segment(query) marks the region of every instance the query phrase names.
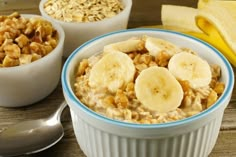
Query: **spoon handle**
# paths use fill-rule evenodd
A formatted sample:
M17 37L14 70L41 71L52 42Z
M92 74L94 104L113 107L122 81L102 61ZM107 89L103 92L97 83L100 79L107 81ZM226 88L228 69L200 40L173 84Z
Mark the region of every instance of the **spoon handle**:
M63 111L65 108L66 106L67 108L67 104L65 100L59 105L59 107L56 112L52 115L52 117L58 119L56 120L60 121L61 115Z

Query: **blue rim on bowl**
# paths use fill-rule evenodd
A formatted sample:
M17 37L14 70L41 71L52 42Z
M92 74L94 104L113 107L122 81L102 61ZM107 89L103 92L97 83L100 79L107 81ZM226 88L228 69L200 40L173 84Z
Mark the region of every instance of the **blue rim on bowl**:
M75 107L78 107L88 114L93 117L112 124L125 127L140 128L165 128L175 126L192 122L205 116L209 113L214 111L215 110L219 107L222 102L223 104L225 100L226 102L226 97L231 95L231 91L233 90L234 78L233 71L231 66L227 59L215 48L207 43L201 40L194 37L177 32L168 30L157 29L145 28L136 28L138 29L134 29L122 30L113 32L99 36L90 40L86 42L75 50L72 53L67 59L63 67L61 76L62 86L64 90L64 91L73 102L78 105ZM95 41L105 37L108 36L115 34L124 33L128 31L131 32L140 32L144 31L157 32L155 31L162 32L179 35L190 39L198 42L206 46L216 53L217 56L223 61L226 66L229 78L228 84L226 84L224 93L217 101L213 106L206 110L205 110L198 114L184 119L172 122L157 124L139 124L129 123L112 119L103 116L93 111L80 102L76 96L74 94L70 86L69 82L67 82L68 66L69 66L71 61L78 52L86 46Z

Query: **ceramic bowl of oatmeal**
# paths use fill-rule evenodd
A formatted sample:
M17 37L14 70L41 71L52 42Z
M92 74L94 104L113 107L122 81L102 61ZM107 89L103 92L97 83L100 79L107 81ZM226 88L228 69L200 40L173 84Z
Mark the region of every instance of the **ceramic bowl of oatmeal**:
M42 16L50 20L60 24L63 28L66 34L65 41L65 49L64 56L68 57L71 52L79 46L85 42L97 36L114 31L119 30L126 29L127 27L129 17L131 10L132 4L132 0L87 0L70 0L66 2L62 0L41 0L39 5L39 9Z
M196 156L207 157L212 150L216 142L225 108L226 108L230 100L234 83L234 75L230 64L220 52L208 44L196 38L172 31L153 29L130 29L126 30L109 33L90 40L75 50L69 57L64 65L61 78L64 96L70 108L74 130L78 142L85 155L89 156L106 157L115 156L130 157L143 156L150 157L154 156L171 157L183 157Z
M1 27L0 36L0 77L1 75L0 84L0 106L7 107L19 107L29 105L41 100L50 94L55 89L59 82L60 78L64 40L64 32L61 26L55 23L50 22L40 16L36 15L12 13L11 15L0 16L0 29Z

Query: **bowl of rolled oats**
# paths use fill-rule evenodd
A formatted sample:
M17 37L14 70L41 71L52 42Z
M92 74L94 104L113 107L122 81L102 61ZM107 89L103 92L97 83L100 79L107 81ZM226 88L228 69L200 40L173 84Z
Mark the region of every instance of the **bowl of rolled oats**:
M56 87L59 82L60 78L63 51L64 39L65 36L62 27L58 24L50 22L38 15L22 14L15 12L13 14L0 16L0 77L1 75L0 84L0 106L7 107L17 107L29 105L41 100L50 94Z
M99 35L118 30L126 29L127 27L129 17L131 10L132 4L132 0L66 0L68 1L60 0L41 0L40 2L39 9L42 16L58 23L62 26L64 30L66 35L65 42L65 49L64 56L67 57L71 54L72 51L85 42Z
M216 142L225 108L226 108L230 100L234 84L234 74L230 64L220 52L210 45L196 38L172 31L153 29L130 29L109 33L95 38L87 42L75 50L68 58L63 67L61 78L63 91L66 100L70 108L71 115L75 134L80 147L87 156L96 156L101 157L120 156L131 157L142 156L149 157L153 156L170 157L187 157L191 156L206 157L210 154Z

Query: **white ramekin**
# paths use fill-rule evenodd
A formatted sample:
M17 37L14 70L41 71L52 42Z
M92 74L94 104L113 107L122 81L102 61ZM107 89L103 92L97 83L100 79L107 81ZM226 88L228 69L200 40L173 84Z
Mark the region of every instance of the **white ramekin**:
M33 62L29 64L12 67L6 67L0 68L0 106L7 107L19 107L29 105L41 100L47 96L55 89L59 82L60 78L61 71L63 50L65 35L62 27L58 24L51 22L53 26L57 31L59 35L59 40L57 46L47 55L38 60ZM44 18L37 15L26 14L21 15L26 18L39 17Z
M234 74L230 64L221 53L211 46L201 40L175 32L155 29L129 29L131 30L118 31L95 38L87 42L73 52L69 57L64 65L62 73L62 85L65 98L70 108L74 130L78 143L85 154L89 157L207 157L212 150L216 142L219 132L224 111L230 100L234 84ZM82 58L86 58L97 53L102 51L104 45L115 42L124 40L134 36L141 36L143 35L147 35L164 39L180 46L191 48L210 63L214 63L220 65L222 72L221 80L225 83L225 91L213 106L206 110L194 116L179 121L162 124L134 124L113 120L102 116L94 112L81 103L74 94L73 89L74 78L75 69Z
M39 5L39 9L42 16L61 25L63 28L65 32L66 37L65 38L65 47L64 56L67 57L79 46L83 44L85 42L99 35L100 35L114 31L125 29L127 28L127 26L131 10L132 4L132 0L122 0L122 3L123 1L125 7L124 10L117 15L113 17L99 21L93 22L88 22L84 23L80 22L66 22L59 20L53 18L46 13L44 9L44 5L47 0L41 0Z

